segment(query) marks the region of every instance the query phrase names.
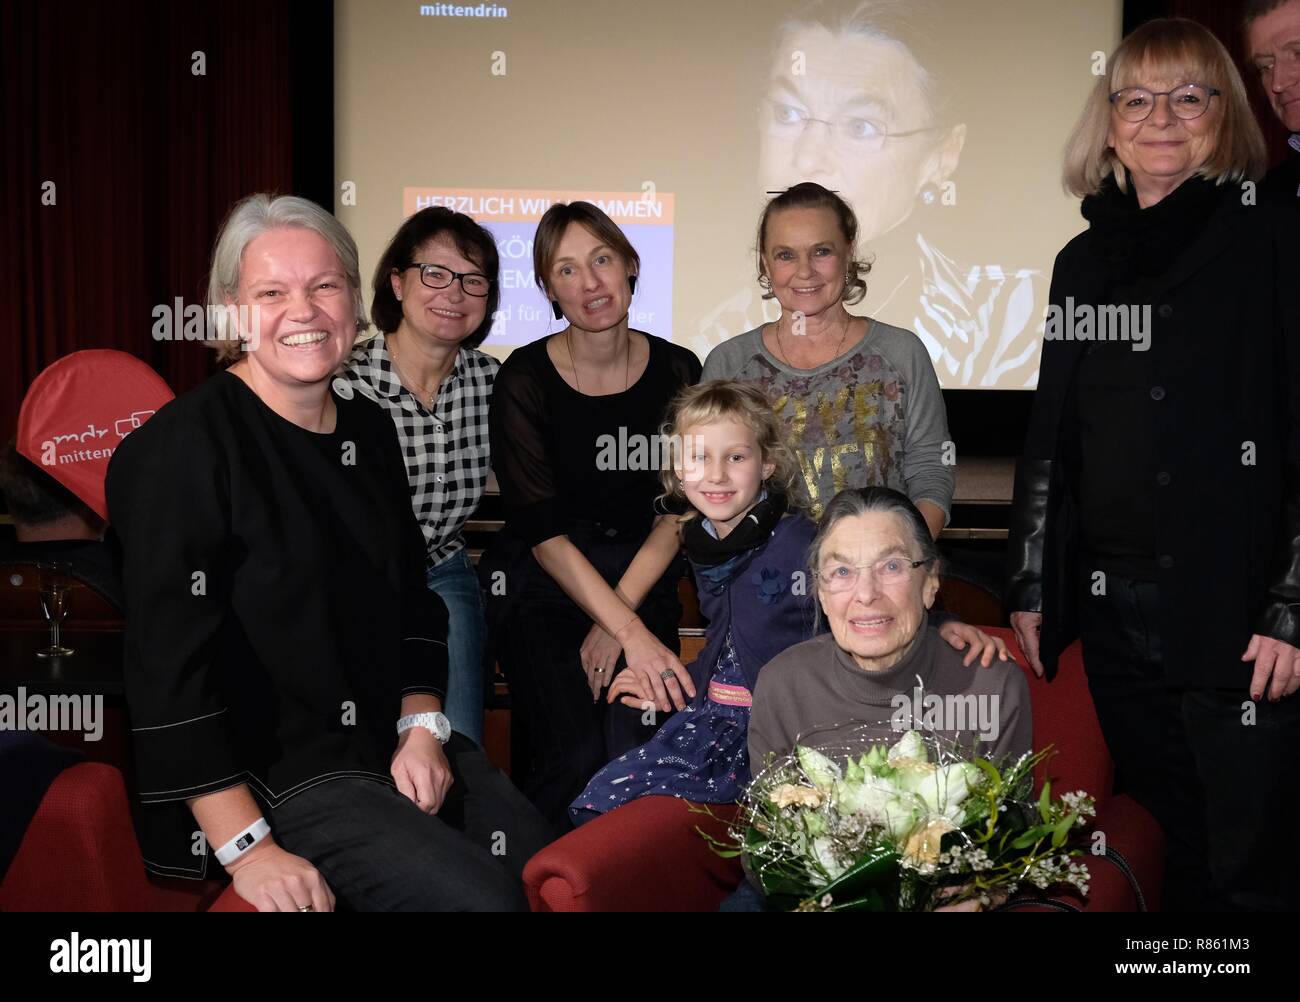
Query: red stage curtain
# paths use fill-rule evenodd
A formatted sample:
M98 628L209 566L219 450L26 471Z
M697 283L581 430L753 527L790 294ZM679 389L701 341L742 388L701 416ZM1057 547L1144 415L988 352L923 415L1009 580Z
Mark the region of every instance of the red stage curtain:
M0 437L12 435L21 398L32 378L53 360L76 349L107 346L128 351L147 361L180 393L213 371L213 353L199 344L154 341L152 310L181 296L186 304L201 302L211 244L222 218L238 198L259 190L290 191L292 180L289 0L226 0L191 4L154 0L130 4L78 3L63 0L27 0L0 4L0 89L5 151L0 158L0 188L5 198L0 234ZM56 204L42 205L43 183L54 182ZM205 74L195 75L196 52L203 53Z

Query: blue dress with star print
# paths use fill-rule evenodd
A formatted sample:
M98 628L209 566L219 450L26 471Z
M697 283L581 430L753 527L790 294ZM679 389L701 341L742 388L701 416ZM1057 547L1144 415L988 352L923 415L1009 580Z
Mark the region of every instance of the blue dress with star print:
M737 800L750 779L746 734L751 710L747 702L733 702L736 693L749 691L729 635L711 680L710 695L670 717L650 741L605 765L570 807L570 814L577 825L640 796L672 796L702 803L730 803Z

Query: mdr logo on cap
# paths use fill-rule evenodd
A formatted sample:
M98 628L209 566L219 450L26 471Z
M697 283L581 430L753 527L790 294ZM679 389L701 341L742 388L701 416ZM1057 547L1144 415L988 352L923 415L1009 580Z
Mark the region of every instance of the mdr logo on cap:
M96 349L75 352L54 362L37 376L25 396L19 415L16 450L83 501L92 510L107 521L108 515L104 487L108 463L119 442L175 396L169 386L150 366L126 352Z

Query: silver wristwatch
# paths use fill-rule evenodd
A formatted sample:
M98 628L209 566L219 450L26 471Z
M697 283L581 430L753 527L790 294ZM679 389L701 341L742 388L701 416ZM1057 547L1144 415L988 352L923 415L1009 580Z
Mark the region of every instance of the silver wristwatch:
M449 740L452 730L449 720L442 712L424 712L402 716L397 723L397 731L399 735L413 727L423 727L428 729L443 745Z

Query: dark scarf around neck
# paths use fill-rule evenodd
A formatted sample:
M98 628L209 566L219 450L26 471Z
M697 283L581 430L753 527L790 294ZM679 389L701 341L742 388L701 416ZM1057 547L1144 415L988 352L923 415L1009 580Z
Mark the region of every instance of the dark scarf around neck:
M698 568L719 567L765 543L788 507L788 500L784 494L769 491L767 498L756 504L725 538L719 539L711 535L705 527L703 517L698 517L687 523L683 533L683 540L688 558Z
M1155 205L1140 209L1134 186L1130 180L1127 191L1120 191L1113 175L1106 180L1101 191L1084 199L1080 210L1090 224L1089 241L1094 252L1105 265L1114 283L1126 285L1163 274L1198 237L1216 208L1225 198L1225 188L1195 174Z

